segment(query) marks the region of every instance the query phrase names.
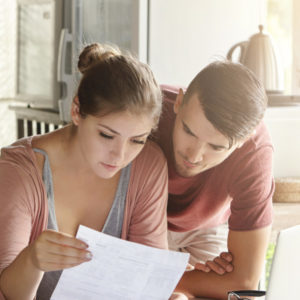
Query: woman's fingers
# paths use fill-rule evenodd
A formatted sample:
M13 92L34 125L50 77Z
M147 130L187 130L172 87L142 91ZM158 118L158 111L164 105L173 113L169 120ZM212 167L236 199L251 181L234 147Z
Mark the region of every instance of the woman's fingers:
M92 255L90 252L82 253L78 253L78 255L65 255L61 253L54 253L48 252L46 256L45 256L43 260L47 263L69 264L79 263L81 262L88 261L92 259Z
M68 246L81 249L85 249L88 248L88 245L84 242L72 236L67 234L49 230L42 232L43 237L47 240L51 242Z
M54 271L61 270L74 267L79 265L84 262L86 261L82 261L82 262L71 264L66 264L50 263L51 262L47 263L44 264L44 268L48 270L46 271Z
M92 258L92 254L89 250L75 248L71 246L68 246L64 244L58 244L54 242L49 242L47 243L42 246L46 248L44 250L50 254L52 254L64 256L68 257L87 258Z
M40 269L47 271L61 270L66 268L70 268L78 265L84 262L91 260L91 258L79 257L72 257L59 255L53 254L49 254L40 260Z
M33 264L39 269L45 271L49 271L58 270L75 266L84 262L88 261L92 259L92 253L86 249L89 246L86 243L67 234L62 233L50 230L45 230L38 238L30 247L30 251Z

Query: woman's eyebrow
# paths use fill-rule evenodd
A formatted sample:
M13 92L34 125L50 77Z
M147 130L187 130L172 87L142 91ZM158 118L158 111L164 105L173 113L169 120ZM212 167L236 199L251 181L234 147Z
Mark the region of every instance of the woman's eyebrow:
M103 124L98 124L98 125L103 127L115 134L117 135L121 135L121 134L108 126ZM133 136L134 138L138 137L142 137L146 135L149 135L150 133L151 132L146 132L135 136Z

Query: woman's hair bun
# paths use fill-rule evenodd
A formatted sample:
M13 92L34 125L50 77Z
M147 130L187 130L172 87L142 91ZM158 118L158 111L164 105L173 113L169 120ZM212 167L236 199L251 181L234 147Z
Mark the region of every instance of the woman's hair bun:
M116 47L115 47L108 45L103 45L99 43L94 43L85 47L82 51L79 56L78 65L78 70L83 74L90 68L94 65L111 57L121 55L121 51Z

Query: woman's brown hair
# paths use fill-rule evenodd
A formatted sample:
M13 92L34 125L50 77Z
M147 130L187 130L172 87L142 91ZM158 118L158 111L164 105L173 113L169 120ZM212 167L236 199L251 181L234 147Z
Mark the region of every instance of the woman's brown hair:
M129 110L133 114L150 114L154 121L154 127L158 122L162 105L162 97L160 89L148 65L141 62L129 54L122 54L120 50L114 47L96 43L85 47L79 57L78 68L83 75L78 88L77 94L80 106L79 111L82 117L89 115L98 116L112 112Z

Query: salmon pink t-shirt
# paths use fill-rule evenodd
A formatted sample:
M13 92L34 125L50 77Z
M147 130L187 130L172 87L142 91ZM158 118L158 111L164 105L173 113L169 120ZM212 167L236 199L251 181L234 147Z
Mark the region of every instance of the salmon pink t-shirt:
M0 160L0 188L1 192L0 201L0 274L16 257L23 249L34 241L47 228L48 218L47 194L32 147L32 137L18 141L14 145L2 149ZM160 148L153 141L148 141L141 152L132 163L130 177L126 199L123 224L121 238L126 240L160 248L167 249L167 218L166 214L167 198L167 186L168 182L166 161ZM0 289L0 300L6 299Z
M269 225L272 221L272 197L274 190L274 183L272 173L272 161L273 149L267 129L263 122L257 126L256 133L241 148L237 148L233 153L220 164L197 175L188 178L178 175L174 167L172 144L172 134L175 117L173 106L179 89L171 86L162 86L164 97L164 103L163 112L155 138L163 150L168 161L169 185L168 210L168 228L173 231L184 232L202 228L210 228L228 222L230 229L240 231L256 229Z

